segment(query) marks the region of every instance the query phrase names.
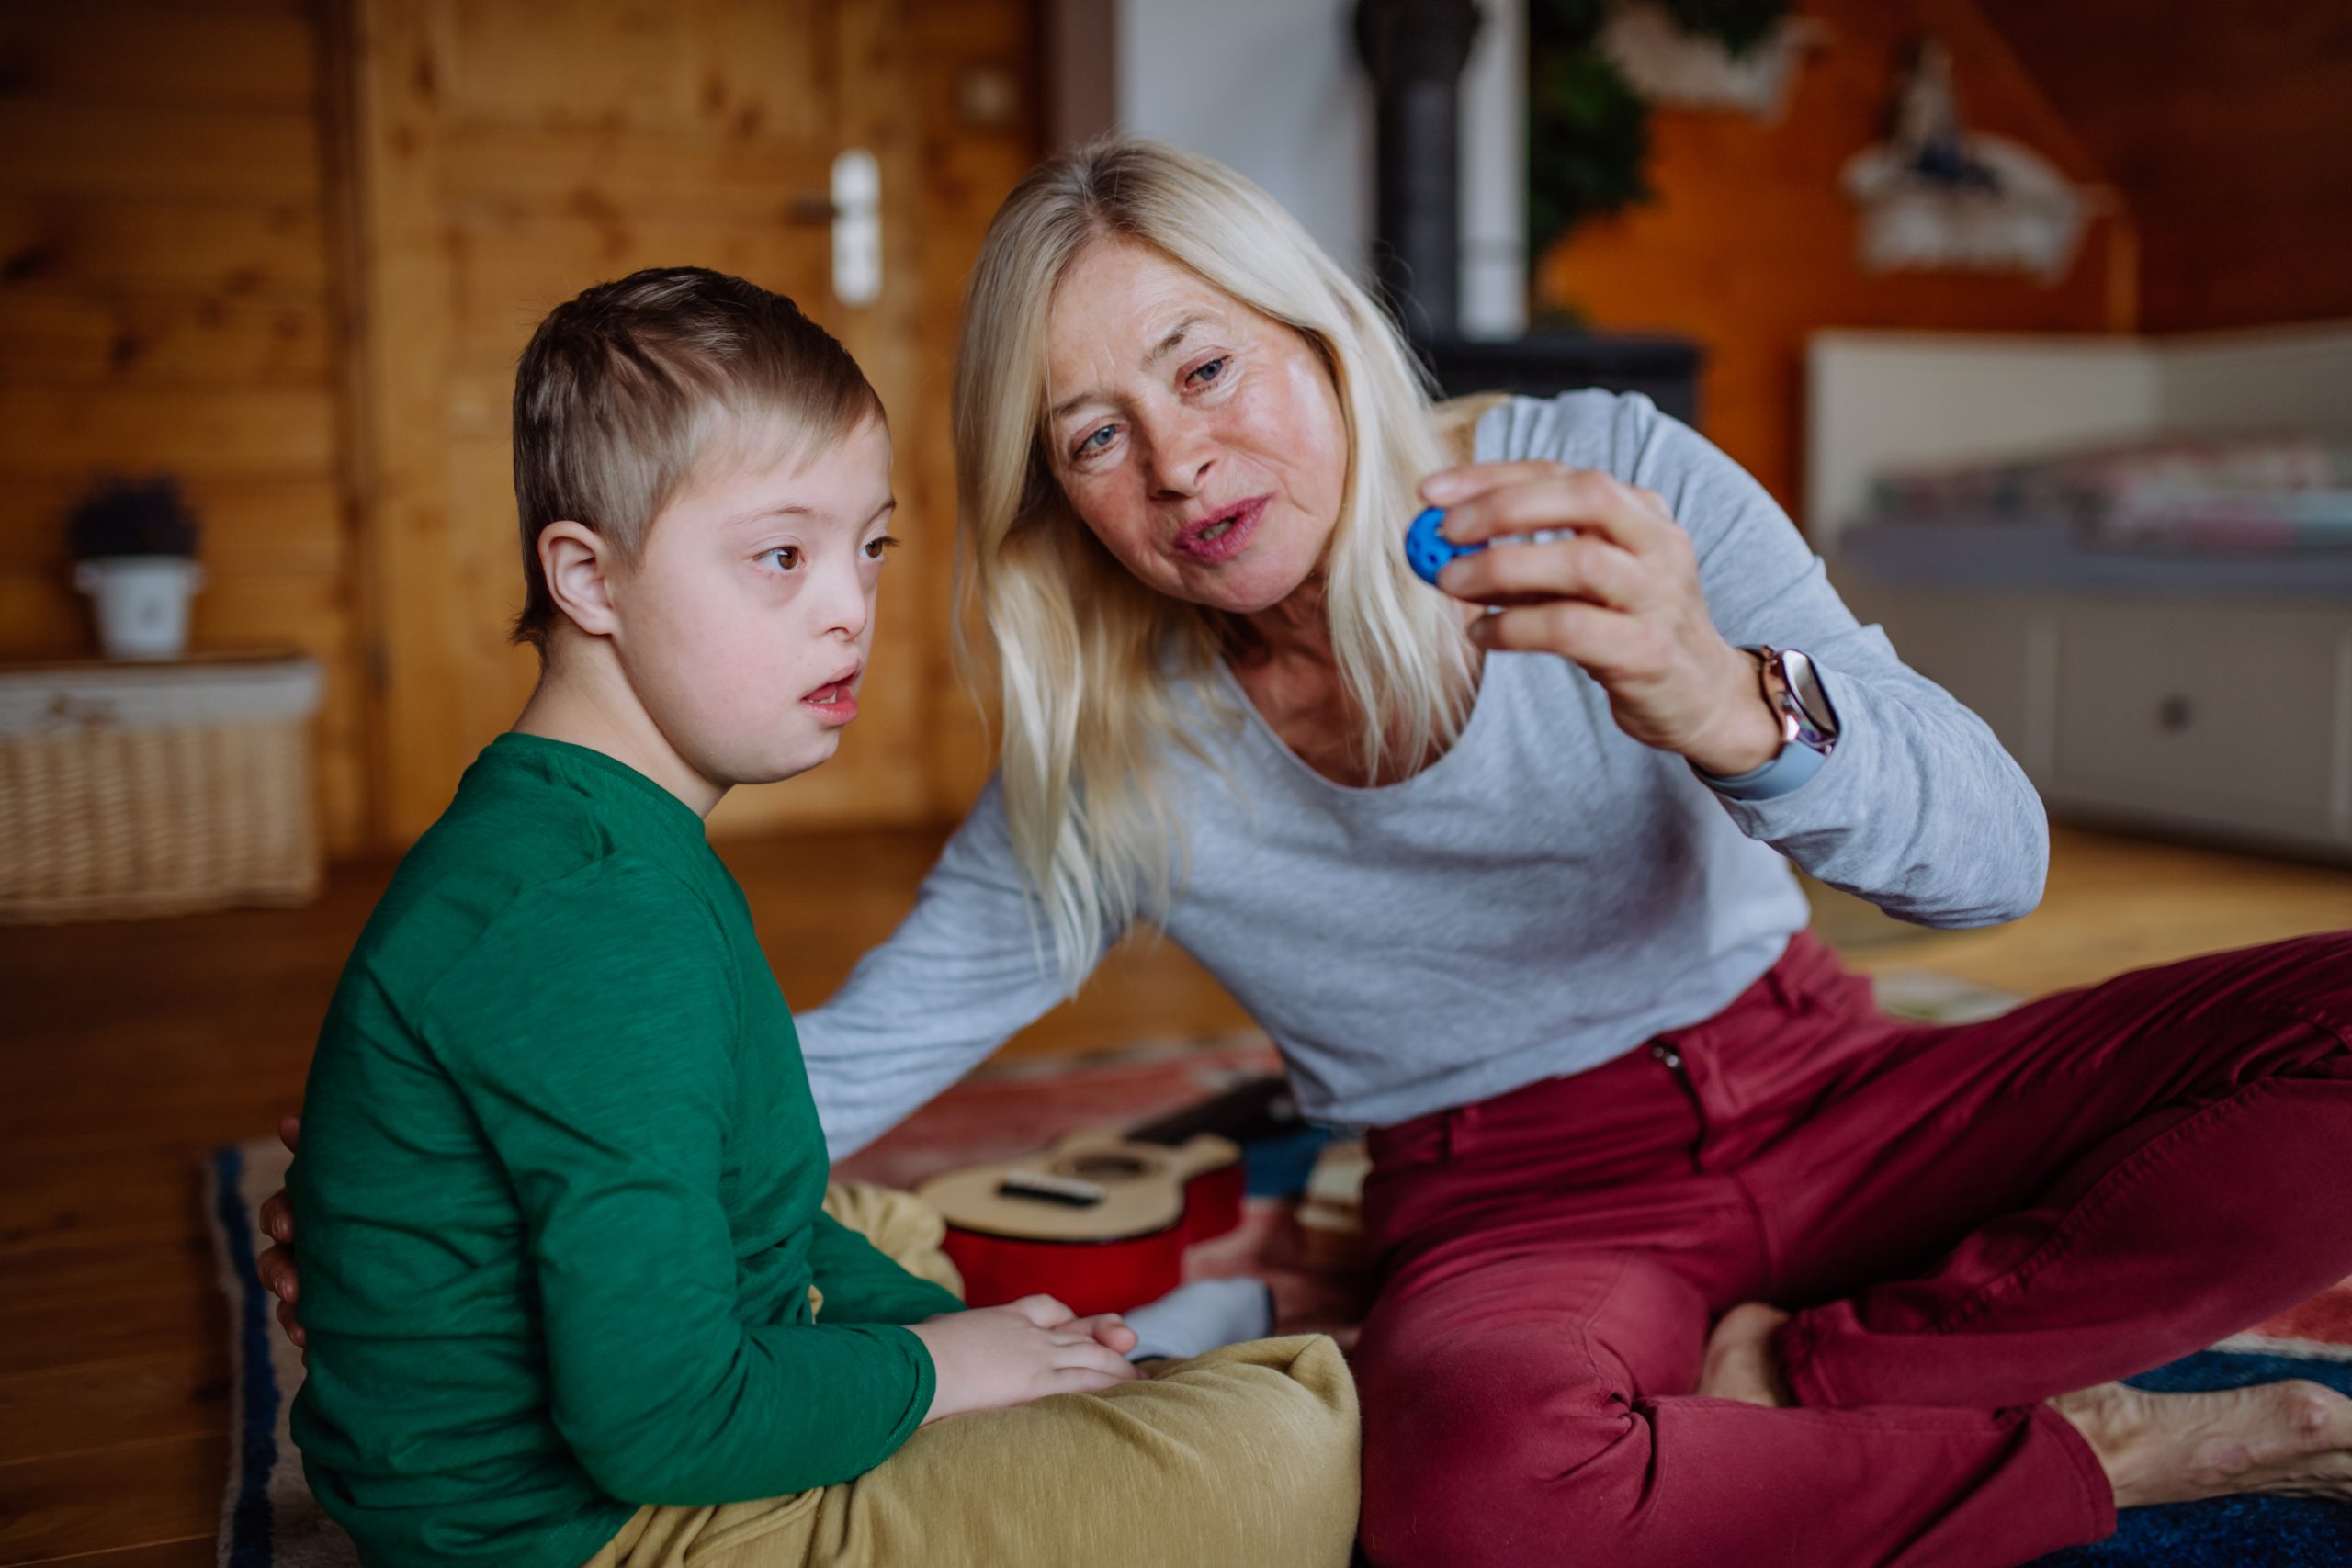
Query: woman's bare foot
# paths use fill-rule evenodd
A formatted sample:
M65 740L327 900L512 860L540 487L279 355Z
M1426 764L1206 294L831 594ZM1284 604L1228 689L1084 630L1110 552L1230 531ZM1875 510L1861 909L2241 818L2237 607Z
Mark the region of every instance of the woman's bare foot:
M1791 1314L1761 1303L1747 1303L1734 1307L1718 1322L1705 1347L1701 1375L1694 1393L1702 1396L1732 1399L1771 1407L1785 1407L1795 1404L1771 1337Z
M2330 1497L2352 1501L2352 1400L2315 1382L2291 1381L2202 1393L2157 1394L2112 1382L2054 1399L2050 1404L2083 1434L2099 1459L2113 1487L2118 1508L2247 1493Z

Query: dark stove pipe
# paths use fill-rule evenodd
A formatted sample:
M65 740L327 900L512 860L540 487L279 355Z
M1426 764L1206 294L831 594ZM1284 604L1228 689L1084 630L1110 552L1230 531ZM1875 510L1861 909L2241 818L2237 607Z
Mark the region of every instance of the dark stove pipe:
M1375 87L1375 277L1413 338L1453 339L1459 331L1459 85L1480 19L1476 0L1359 0L1355 15L1356 41Z

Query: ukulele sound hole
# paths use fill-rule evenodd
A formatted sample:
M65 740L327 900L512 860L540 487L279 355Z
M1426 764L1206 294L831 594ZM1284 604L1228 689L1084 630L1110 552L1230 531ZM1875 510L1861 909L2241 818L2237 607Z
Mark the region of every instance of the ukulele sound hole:
M1062 1164L1060 1168L1067 1174L1086 1180L1100 1182L1112 1182L1135 1179L1147 1174L1148 1168L1144 1162L1132 1156L1110 1153L1080 1156Z

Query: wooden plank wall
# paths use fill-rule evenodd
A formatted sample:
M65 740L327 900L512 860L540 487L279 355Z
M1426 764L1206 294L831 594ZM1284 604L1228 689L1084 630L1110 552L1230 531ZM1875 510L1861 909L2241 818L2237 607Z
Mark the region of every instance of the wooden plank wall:
M1980 0L1989 17L2127 194L2143 241L2143 327L2158 333L2352 318L2352 10L2340 0L2239 0L2229 6L2167 6L2157 26L2139 0Z
M367 843L366 706L352 573L353 522L342 475L341 371L331 229L332 159L322 112L320 26L303 0L82 0L69 6L11 0L0 5L0 657L92 653L96 644L85 603L69 587L62 513L100 470L177 473L203 515L209 585L197 602L193 635L200 644L293 645L319 658L328 677L318 749L320 797L330 848L346 853Z
M803 782L729 803L719 827L929 823L956 816L985 773L986 738L948 670L948 571L954 500L945 398L961 285L989 214L1037 151L1034 17L1025 0L685 0L654 8L621 0L95 0L68 8L0 0L0 657L92 651L88 611L68 586L62 511L102 468L177 472L206 515L209 588L197 605L198 645L288 643L317 654L330 673L318 750L329 844L336 854L401 848L439 811L465 762L521 705L535 665L502 637L519 596L505 425L513 359L540 313L584 286L647 264L709 264L791 292L859 355L892 412L906 550L888 588L866 710L834 765ZM876 307L848 312L829 298L826 230L790 220L794 198L821 193L834 151L869 145L884 162L888 289Z

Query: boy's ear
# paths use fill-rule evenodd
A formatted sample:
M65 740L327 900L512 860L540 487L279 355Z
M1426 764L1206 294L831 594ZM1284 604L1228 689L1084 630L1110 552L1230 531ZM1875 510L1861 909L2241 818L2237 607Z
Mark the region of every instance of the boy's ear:
M575 521L556 521L542 528L537 538L538 560L548 592L558 608L582 631L594 637L610 637L618 629L619 618L612 590L611 574L617 561L610 541Z

